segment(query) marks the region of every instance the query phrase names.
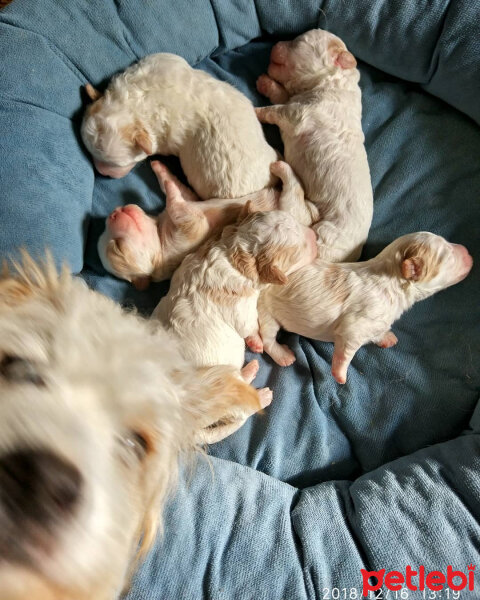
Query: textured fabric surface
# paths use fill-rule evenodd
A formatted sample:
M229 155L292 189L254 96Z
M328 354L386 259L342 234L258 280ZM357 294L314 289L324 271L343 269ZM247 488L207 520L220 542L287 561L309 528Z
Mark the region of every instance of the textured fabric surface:
M65 260L97 290L149 313L169 286L158 283L142 294L103 272L95 248L105 217L115 205L135 202L154 213L165 205L148 165L139 165L127 178L115 181L96 176L77 135L83 100L80 87L88 80L99 86L146 52L171 51L242 90L257 104L265 102L255 93L255 79L265 69L273 39L292 36L317 25L339 34L360 60L364 130L375 195L374 221L363 257L371 257L400 234L425 229L466 245L479 262L480 174L480 6L467 0L395 1L234 0L156 1L70 0L16 0L0 13L0 191L0 255L14 253L19 244L40 255L48 244L59 262ZM442 570L449 564L463 571L468 563L479 563L480 471L479 346L479 269L476 265L465 282L417 305L394 326L400 344L391 350L365 346L354 356L346 386L338 386L330 376L332 345L283 334L298 356L294 366L283 370L262 357L257 385L269 384L276 391L273 404L234 435L211 448L211 466L200 460L195 470L181 478L179 491L167 506L165 533L138 573L128 600L184 600L283 599L324 598L324 588L361 588L360 568L403 570L407 564ZM272 144L281 147L277 130L265 130Z

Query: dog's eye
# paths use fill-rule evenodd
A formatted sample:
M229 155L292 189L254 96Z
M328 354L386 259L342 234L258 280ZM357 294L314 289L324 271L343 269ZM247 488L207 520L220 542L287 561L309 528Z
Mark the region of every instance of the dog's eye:
M21 383L27 383L39 386L45 386L45 381L38 371L38 367L32 361L12 355L4 355L0 362L0 375L10 382Z
M145 457L149 450L149 446L148 442L145 437L141 434L135 431L130 432L124 436L122 440L125 446L134 453L137 458L141 460Z

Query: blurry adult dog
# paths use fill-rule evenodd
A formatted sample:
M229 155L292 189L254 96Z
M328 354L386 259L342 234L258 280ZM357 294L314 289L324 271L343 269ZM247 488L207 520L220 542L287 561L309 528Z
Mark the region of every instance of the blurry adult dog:
M236 408L258 410L258 395L255 389L233 376L231 368L194 369L181 355L171 335L154 323L126 313L112 301L88 289L84 283L71 277L66 269L58 276L51 259L41 268L26 256L14 276L5 272L0 281L0 594L1 600L113 600L128 580L140 540L142 549L147 549L155 535L163 502L175 482L179 455L194 448L205 439L204 430Z

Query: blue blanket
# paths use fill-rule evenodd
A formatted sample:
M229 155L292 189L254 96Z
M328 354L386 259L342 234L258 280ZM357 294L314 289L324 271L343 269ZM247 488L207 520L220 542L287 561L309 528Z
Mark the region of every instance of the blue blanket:
M145 54L161 51L177 52L194 65L234 84L258 104L265 102L255 91L255 78L266 69L272 41L293 36L313 27L327 28L341 37L359 60L364 111L363 122L375 196L374 221L363 256L368 259L400 234L425 229L467 246L476 262L480 259L480 5L470 0L397 1L293 0L190 0L130 2L123 0L16 0L0 13L0 220L0 255L12 254L21 245L40 256L48 245L59 262L65 260L97 290L148 313L168 288L161 283L142 293L104 273L95 248L106 215L118 204L133 202L154 213L165 205L148 165L142 164L122 181L97 177L78 135L84 100L80 87L88 81L98 86ZM283 333L298 358L294 365L282 370L265 357L256 383L274 388L274 403L229 438L211 447L211 467L201 458L193 473L182 475L178 492L167 505L165 533L136 576L128 600L262 600L331 599L333 587L361 595L363 569L405 572L407 565L445 572L448 565L465 572L468 563L480 565L480 413L478 408L480 343L479 270L476 265L467 280L415 306L393 327L400 343L389 351L368 345L355 354L346 386L338 386L329 373L333 346ZM279 147L278 130L265 130L271 143ZM476 578L476 591L460 597L480 598L480 580ZM408 598L430 597L410 590Z

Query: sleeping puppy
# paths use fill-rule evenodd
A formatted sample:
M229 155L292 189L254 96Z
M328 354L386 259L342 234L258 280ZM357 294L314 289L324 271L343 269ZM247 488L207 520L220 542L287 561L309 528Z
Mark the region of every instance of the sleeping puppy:
M332 263L319 259L292 275L288 286L262 289L258 305L260 332L265 350L279 365L286 366L294 362L295 356L288 347L277 342L275 338L280 327L306 337L335 343L331 373L338 383L345 383L348 367L355 353L362 345L372 342L385 349L397 344L397 338L390 329L394 321L416 302L459 282L467 276L474 262L465 247L450 243L440 236L425 232L419 232L400 237L388 246L375 258L361 263ZM262 349L261 340L256 336L248 341L257 352Z
M281 162L271 163L271 172L285 178L282 192L274 188L266 188L236 199L213 199L200 202L198 197L191 189L184 185L159 161L152 161L152 166L162 190L166 195L166 209L155 217L149 216L137 205L118 206L106 220L106 227L98 242L98 250L101 261L106 270L118 277L131 282L139 289L146 289L151 281L159 281L170 278L185 256L196 249L208 238L214 235L227 225L234 223L247 202L251 202L251 209L263 211L278 209L287 210L302 224L309 225L317 219L318 212L315 206L303 199L303 190L293 175L285 176L286 165Z
M323 30L317 29L308 32L289 42L279 42L272 49L268 73L261 76L256 83L258 91L269 98L275 105L256 109L257 115L262 122L278 125L283 139L285 159L299 177L308 199L318 207L322 220L313 227L318 236L319 256L336 262L357 260L367 237L373 214L373 196L361 122L361 94L356 60L339 38Z
M188 255L173 275L169 292L160 302L153 314L179 341L179 346L184 357L200 367L216 365L230 365L236 368L238 376L253 379L259 364L248 365L240 372L244 362L245 346L244 339L258 330L257 301L260 290L269 284L279 287L286 284L292 273L313 260L317 254L315 234L312 230L297 223L293 217L282 211L260 212L251 213L251 207L248 203L240 216L238 225L227 226L216 238L210 240L196 252ZM236 417L228 423L232 431L240 427L249 414L242 419ZM264 406L271 402L271 391L266 389L261 391L261 399Z
M269 166L276 159L277 153L267 143L250 101L231 85L220 81L200 70L191 68L183 58L172 54L161 53L148 56L113 78L103 96L88 83L85 90L94 102L87 109L83 120L81 132L84 143L94 159L96 168L101 174L117 178L125 176L135 164L153 154L173 155L178 156L188 181L202 199L218 197L232 198L244 195L274 184L276 180L270 173Z

